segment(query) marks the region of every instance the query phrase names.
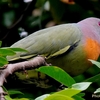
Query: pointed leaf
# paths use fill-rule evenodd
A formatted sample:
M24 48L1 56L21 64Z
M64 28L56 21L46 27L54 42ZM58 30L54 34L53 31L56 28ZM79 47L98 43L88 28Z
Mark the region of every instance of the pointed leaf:
M82 83L77 83L72 85L72 89L73 88L83 91L87 89L90 85L92 82L80 82Z
M17 90L8 90L8 92L10 95L19 94L23 94L23 93Z
M9 95L5 95L4 99L5 97L5 100L13 100Z
M96 89L97 90L93 93L100 93L100 88Z
M46 97L44 100L75 100L71 97L81 92L82 91L70 88L67 88L58 92L56 92L52 94L51 95Z
M14 51L8 48L0 48L0 56L3 56L12 55L16 54Z
M34 100L43 100L51 94L44 94L44 95L38 97Z
M75 100L72 98L67 96L67 95L55 94L50 96L49 96L43 100Z
M32 100L29 98L15 98L17 99L12 99L15 100Z
M53 78L64 85L69 87L76 82L75 81L69 74L68 74L63 70L61 68L54 66L42 66L44 67L40 67L40 68L36 70L43 73Z
M90 61L94 64L99 68L100 68L100 62L94 60L90 60L89 58L89 62Z
M0 41L0 48L2 44L2 41Z
M98 74L85 80L83 81L88 82L99 82L100 81L99 77L100 79L100 74Z
M1 57L0 55L0 65L1 67L9 62L7 60L5 57Z
M76 96L73 96L74 100L85 100L85 99L78 95L74 95Z
M70 97L71 97L81 92L81 90L79 90L71 88L67 88L58 92L53 93L56 94L66 95ZM53 94L52 93L52 95L53 95Z

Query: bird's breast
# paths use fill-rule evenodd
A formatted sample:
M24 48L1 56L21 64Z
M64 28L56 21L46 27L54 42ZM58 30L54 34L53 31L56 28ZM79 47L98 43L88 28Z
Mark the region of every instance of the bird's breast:
M86 52L87 58L88 59L97 60L100 54L100 45L97 41L90 38L86 38L85 42L86 40L84 47L84 51Z
M78 75L84 72L85 71L92 65L91 62L90 63L88 59L97 60L99 56L100 52L100 48L99 44L95 41L91 39L87 38L85 43L82 42L84 41L80 41L78 45L76 45L78 46L74 48L70 53L66 54L66 53L61 56L61 55L57 57L49 59L48 61L53 65L55 65L62 68L63 69L71 75Z

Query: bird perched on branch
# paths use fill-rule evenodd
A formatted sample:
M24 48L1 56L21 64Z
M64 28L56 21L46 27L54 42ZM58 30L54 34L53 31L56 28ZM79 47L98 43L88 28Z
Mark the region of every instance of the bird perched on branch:
M100 19L98 18L90 17L78 22L79 23L72 23L59 25L44 29L37 31L17 42L12 45L11 47L15 47L22 48L28 51L29 52L21 53L23 52L18 53L14 56L11 56L7 58L9 61L14 60L31 58L40 55L46 57L46 61L51 64L59 67L63 69L71 75L78 75L82 73L92 66L91 62L87 59L97 60L100 54Z

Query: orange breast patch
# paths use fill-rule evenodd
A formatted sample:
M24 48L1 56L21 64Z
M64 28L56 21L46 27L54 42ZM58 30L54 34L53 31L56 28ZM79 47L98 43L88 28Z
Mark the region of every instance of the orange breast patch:
M87 59L97 60L99 56L100 52L100 46L98 42L90 38L87 38L86 40L85 49L87 57Z

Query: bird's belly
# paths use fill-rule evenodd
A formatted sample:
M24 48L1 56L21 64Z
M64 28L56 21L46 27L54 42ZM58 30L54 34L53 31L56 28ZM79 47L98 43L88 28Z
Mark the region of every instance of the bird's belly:
M53 65L57 66L63 69L71 75L73 76L78 75L82 73L87 70L90 66L90 64L88 60L87 58L86 60L86 54L83 50L83 46L82 48L80 44L79 46L78 46L72 51L68 54L65 54L61 56L61 55L57 57L53 58L47 60L47 62L52 64Z

